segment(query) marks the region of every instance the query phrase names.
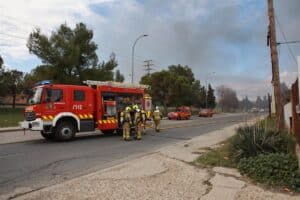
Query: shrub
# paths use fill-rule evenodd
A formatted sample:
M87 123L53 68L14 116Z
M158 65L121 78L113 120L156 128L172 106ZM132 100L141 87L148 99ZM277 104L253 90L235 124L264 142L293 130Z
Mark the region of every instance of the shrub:
M263 128L264 129L266 130L264 131L275 131L276 129L276 125L275 118L269 117L268 117L264 119L259 121L257 125Z
M238 128L236 136L233 136L230 142L231 144L231 156L238 162L242 158L247 158L251 157L256 156L263 153L294 153L295 146L295 142L294 138L289 135L285 133L281 134L271 129L265 130L265 126L258 125L246 126Z
M266 183L270 185L282 186L286 186L291 188L296 191L300 192L300 173L296 156L293 154L273 153L268 154L261 154L255 157L247 158L242 158L239 163L238 167L241 173L247 175L256 181L263 183Z

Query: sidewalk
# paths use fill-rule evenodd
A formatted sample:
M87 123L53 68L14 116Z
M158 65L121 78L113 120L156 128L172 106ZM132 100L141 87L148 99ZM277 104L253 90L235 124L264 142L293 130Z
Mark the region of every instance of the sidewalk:
M188 163L198 157L204 147L213 147L219 143L232 136L237 125L229 127L200 136L193 139L160 149L158 152L102 170L55 185L17 197L16 199L115 199L175 199L207 199L216 200L220 199L225 200L241 200L256 199L295 200L300 198L300 196L292 196L288 194L278 193L267 191L251 183L234 169L216 167L212 169L198 168ZM31 188L23 188L25 194Z
M4 132L19 131L24 130L20 127L3 127L5 128L0 128L0 135L3 131Z

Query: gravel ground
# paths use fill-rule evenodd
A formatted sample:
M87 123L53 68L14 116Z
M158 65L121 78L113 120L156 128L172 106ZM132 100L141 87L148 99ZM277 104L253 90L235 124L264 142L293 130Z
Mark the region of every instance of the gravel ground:
M82 178L77 179L32 193L17 199L45 199L43 200L52 199L110 199L114 200L125 199L173 199L197 199L206 193L209 186L203 184L210 177L207 171L202 169L198 169L192 166L176 160L168 158L160 154L155 154L133 161L135 162L125 163L101 172L91 174Z
M267 191L257 186L251 185L251 184L241 190L238 195L236 199L237 200L298 200L300 199L300 195L292 195L276 192Z

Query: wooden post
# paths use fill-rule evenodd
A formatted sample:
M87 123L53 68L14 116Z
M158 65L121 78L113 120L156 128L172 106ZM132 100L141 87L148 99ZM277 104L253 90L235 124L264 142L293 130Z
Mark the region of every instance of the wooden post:
M269 26L268 39L268 43L270 46L271 55L272 69L272 83L274 87L275 104L276 110L276 129L282 133L284 130L284 121L283 108L280 91L280 83L279 70L278 57L277 46L276 33L275 20L274 13L273 0L268 0L268 6Z

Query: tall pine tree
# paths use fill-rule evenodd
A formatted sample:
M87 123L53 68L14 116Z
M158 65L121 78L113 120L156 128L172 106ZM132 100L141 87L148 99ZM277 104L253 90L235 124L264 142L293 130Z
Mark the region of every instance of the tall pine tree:
M216 98L214 94L214 90L209 83L208 87L207 96L207 107L212 109L216 107Z

